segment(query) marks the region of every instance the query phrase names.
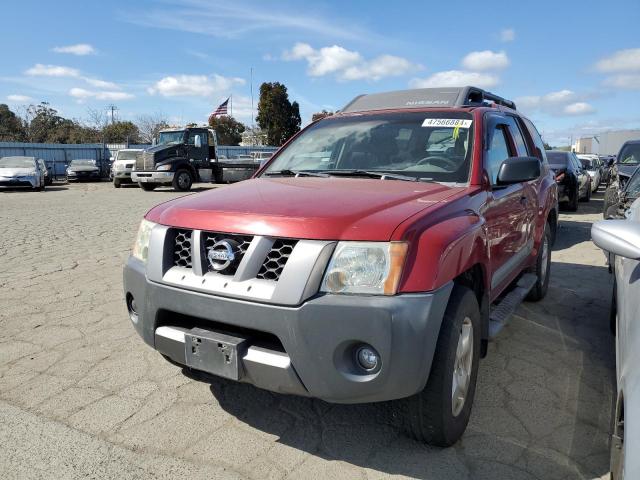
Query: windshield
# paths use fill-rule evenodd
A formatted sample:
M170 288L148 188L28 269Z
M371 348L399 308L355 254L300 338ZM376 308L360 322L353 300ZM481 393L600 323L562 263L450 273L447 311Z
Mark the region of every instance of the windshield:
M135 160L137 156L138 151L131 151L120 150L117 154L117 160Z
M307 129L286 147L269 166L263 174L285 171L296 171L334 173L347 172L351 170L400 174L409 177L446 182L464 183L468 181L471 159L473 130L471 114L462 112L405 112L329 118L321 121Z
M588 170L594 170L595 168L593 165L593 164L592 160L588 159L581 158L580 160L583 167Z
M158 145L166 144L179 144L184 142L184 138L185 132L181 130L182 131L175 131L161 132L159 136Z
M626 164L636 164L640 163L640 143L634 143L625 145L619 154L617 163Z
M34 158L30 157L24 157L18 156L16 157L4 157L0 158L0 168L35 168Z
M72 166L95 166L95 160L85 159L78 159L76 160L72 160L70 164Z
M568 153L564 152L547 151L546 153L549 164L553 165L562 166L566 167L567 165Z

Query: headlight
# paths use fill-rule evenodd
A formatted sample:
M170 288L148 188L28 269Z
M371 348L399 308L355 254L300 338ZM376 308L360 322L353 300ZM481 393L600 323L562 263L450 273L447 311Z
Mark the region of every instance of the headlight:
M148 247L152 228L155 226L155 223L142 219L133 248L132 252L132 256L146 263L148 256Z
M348 293L393 295L397 292L408 245L403 242L339 242L329 263L322 282L321 291L332 293Z
M157 171L167 171L171 169L171 165L169 164L164 164L166 165L161 165L156 168Z

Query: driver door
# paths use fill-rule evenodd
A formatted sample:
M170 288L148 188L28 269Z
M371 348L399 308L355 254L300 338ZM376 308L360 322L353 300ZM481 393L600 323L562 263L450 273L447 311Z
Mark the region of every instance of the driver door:
M209 148L208 143L208 132L203 129L201 130L190 130L189 135L187 140L189 152L189 162L197 169L208 167ZM197 137L200 141L195 141Z

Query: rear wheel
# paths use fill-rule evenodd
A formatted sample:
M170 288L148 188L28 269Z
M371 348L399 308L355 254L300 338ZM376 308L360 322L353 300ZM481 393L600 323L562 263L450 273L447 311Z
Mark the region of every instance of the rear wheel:
M187 191L191 188L193 181L191 174L186 170L179 170L174 174L173 184L173 188L178 191Z
M120 188L121 186L121 184L119 180L117 179L113 179L113 184L114 188Z
M573 197L570 197L568 202L567 204L567 208L569 211L576 212L578 209L578 205L579 189L576 189L575 193L574 193Z
M142 190L147 191L152 191L156 189L157 185L158 184L151 183L147 183L139 182L139 185Z
M424 389L411 397L396 402L404 406L406 427L410 434L418 440L432 445L444 447L451 446L463 435L469 420L475 392L481 344L480 325L480 312L475 294L467 287L455 286L453 290L443 318L429 378Z
M549 277L551 265L551 236L549 223L546 223L542 239L535 265L531 269L531 273L534 273L537 277L536 282L527 297L527 300L532 301L538 301L544 298L548 289Z

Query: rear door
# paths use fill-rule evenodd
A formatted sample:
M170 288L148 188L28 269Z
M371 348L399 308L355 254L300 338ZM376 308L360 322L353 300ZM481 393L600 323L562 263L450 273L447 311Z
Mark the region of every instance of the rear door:
M530 220L527 205L527 193L522 183L505 186L497 186L497 177L500 166L508 157L517 156L517 150L509 130L510 120L505 116L492 113L485 116L484 166L492 186L485 213L490 254L492 301L520 271L519 267L533 249L533 243L528 241L528 233Z

